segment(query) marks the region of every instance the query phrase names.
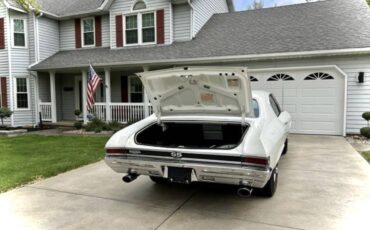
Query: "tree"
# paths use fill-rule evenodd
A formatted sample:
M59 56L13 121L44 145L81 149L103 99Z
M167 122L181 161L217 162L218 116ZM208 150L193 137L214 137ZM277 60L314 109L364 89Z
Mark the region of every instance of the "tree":
M1 108L0 109L0 115L1 123L2 125L0 126L4 126L4 122L2 121L6 118L8 118L14 113L11 110L5 107Z
M249 7L247 8L250 10L260 9L264 8L264 4L263 0L253 0L253 1Z
M41 12L41 7L37 0L16 0L16 4L17 2L25 11L30 12L31 10L35 12L38 16Z
M367 0L368 5L370 5L370 0Z

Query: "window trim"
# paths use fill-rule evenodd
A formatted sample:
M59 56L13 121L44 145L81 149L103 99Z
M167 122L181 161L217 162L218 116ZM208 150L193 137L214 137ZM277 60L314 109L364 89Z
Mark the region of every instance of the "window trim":
M30 103L31 105L30 96L30 82L28 77L14 77L14 87L15 105L15 110L18 111L29 111L31 108ZM29 106L26 108L18 108L18 104L17 101L18 97L17 86L17 79L19 78L26 79L27 97L28 102L27 106Z
M144 103L145 97L144 99L145 93L144 86L142 83L142 102L132 102L131 99L131 82L132 78L138 78L140 80L137 76L133 75L129 75L128 78L128 88L127 90L128 96L127 100L128 98L128 103Z
M153 45L157 44L157 19L156 10L150 10L144 9L146 10L141 10L135 11L132 13L124 15L123 21L124 29L123 31L124 35L124 46L138 46L149 45ZM142 29L143 31L142 22L142 15L145 14L150 14L148 13L153 13L154 17L154 41L152 42L143 42L142 35ZM137 17L137 23L138 39L138 43L127 44L127 40L126 31L127 31L126 26L126 18L129 16L133 16L136 15Z
M27 23L27 19L23 18L12 18L11 21L11 32L12 44L12 48L27 49L28 47L28 37L27 28L28 30ZM24 24L24 29L25 45L23 46L19 46L15 45L15 41L14 34L15 33L14 28L14 21L17 20L22 20Z
M131 12L138 12L147 10L148 6L147 8L147 3L143 0L135 0L131 7ZM135 6L138 2L143 2L144 3L146 8L144 9L135 10L134 8Z
M81 44L83 48L91 47L95 47L96 45L96 34L95 17L87 17L85 18L81 18L81 43L83 44ZM93 20L93 37L94 43L90 45L85 45L84 28L84 21L86 20Z

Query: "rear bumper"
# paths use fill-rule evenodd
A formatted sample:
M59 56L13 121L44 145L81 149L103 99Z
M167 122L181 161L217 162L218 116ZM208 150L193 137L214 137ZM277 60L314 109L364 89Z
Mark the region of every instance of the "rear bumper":
M106 164L116 172L121 173L136 173L142 175L155 176L167 178L167 167L180 167L193 169L192 178L192 182L205 182L248 186L258 188L264 187L271 175L271 169L263 169L233 164L228 165L222 164L215 164L196 162L167 162L159 160L153 161L154 160L136 159L129 159L126 157L118 157L106 156L105 159Z

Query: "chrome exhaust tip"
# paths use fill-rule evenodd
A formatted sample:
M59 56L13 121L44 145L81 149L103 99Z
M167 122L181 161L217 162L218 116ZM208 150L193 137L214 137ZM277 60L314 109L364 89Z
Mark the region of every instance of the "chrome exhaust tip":
M243 187L239 188L237 191L237 195L242 198L246 198L251 196L253 191L253 188Z
M129 174L128 174L121 179L126 183L129 183L135 180L140 175L131 173Z

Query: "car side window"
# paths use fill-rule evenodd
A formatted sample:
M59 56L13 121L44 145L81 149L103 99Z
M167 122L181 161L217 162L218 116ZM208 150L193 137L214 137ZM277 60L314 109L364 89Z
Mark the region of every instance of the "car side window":
M279 105L273 95L271 94L269 98L271 106L274 111L277 117L278 116L279 116L281 112L280 106Z
M253 108L255 117L259 117L260 110L259 109L259 105L257 101L258 100L253 99L252 104L253 104Z

